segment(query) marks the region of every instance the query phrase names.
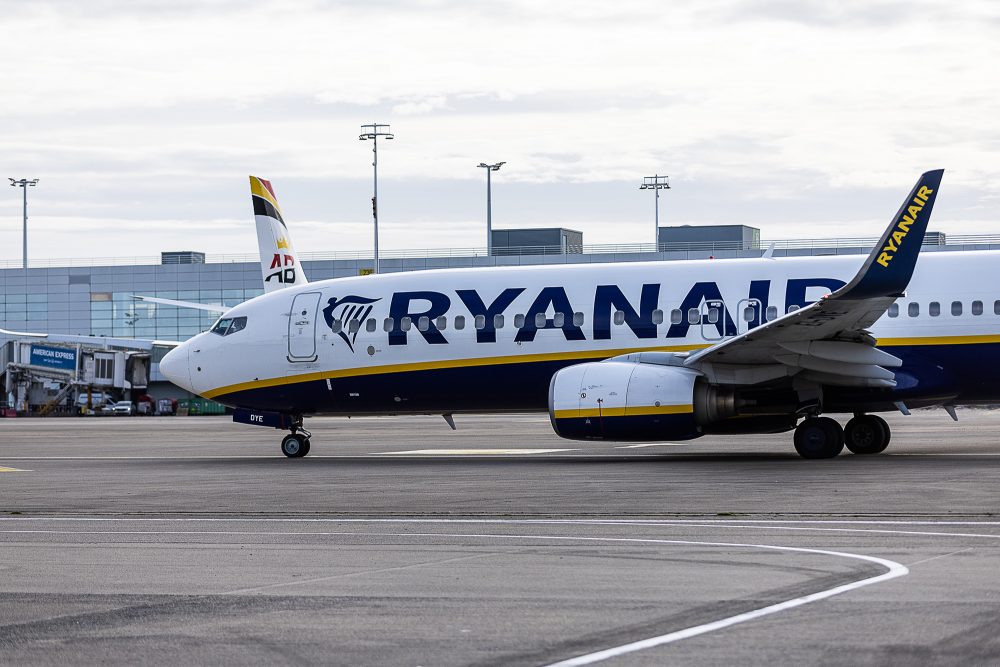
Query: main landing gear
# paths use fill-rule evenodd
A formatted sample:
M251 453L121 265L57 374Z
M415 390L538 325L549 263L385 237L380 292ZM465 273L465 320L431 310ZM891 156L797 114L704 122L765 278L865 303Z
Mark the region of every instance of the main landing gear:
M300 417L293 422L290 434L284 437L281 443L281 448L282 452L286 457L293 458L299 458L308 455L310 448L310 443L311 433L302 427L302 419Z
M834 458L846 447L853 453L860 455L881 453L889 444L891 433L888 425L880 416L865 414L857 414L843 428L833 419L826 417L809 417L798 425L794 434L794 443L796 450L803 458L812 459Z

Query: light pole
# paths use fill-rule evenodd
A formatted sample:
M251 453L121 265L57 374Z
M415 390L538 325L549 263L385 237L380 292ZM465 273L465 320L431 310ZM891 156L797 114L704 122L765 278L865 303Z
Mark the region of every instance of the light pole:
M655 214L654 245L655 251L659 251L659 222L658 209L659 191L662 189L670 189L667 176L655 175L651 177L644 177L642 185L640 185L640 190L653 189L655 193Z
M390 125L373 123L360 126L363 130L358 139L362 141L373 140L373 168L374 172L372 206L374 225L374 257L373 270L374 274L379 274L379 243L377 197L377 141L380 136L388 140L394 139L394 135L389 131Z
M480 163L477 167L486 169L487 181L487 256L492 256L492 235L491 212L491 172L498 171L505 162L502 161L494 164Z
M17 180L9 178L11 187L22 187L23 191L23 268L28 269L27 241L27 188L36 186L40 179L23 179Z

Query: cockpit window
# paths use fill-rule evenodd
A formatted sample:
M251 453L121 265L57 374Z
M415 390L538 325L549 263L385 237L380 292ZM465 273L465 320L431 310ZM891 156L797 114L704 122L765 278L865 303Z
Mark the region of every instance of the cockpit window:
M215 334L222 336L227 336L233 334L246 328L247 318L245 317L227 318L220 318L210 331Z

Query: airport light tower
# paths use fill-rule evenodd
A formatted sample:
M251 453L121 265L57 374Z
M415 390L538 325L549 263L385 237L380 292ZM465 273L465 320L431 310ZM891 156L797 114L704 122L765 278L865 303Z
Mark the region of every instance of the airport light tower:
M21 187L23 191L23 268L28 269L27 239L27 191L28 187L35 187L40 179L23 179L17 180L13 178L9 178L11 187Z
M373 123L361 126L362 132L359 137L360 141L372 140L373 144L373 168L374 172L372 206L374 225L374 253L373 270L375 274L379 274L379 243L377 197L377 143L379 136L391 141L395 137L390 131L390 126L386 124Z
M651 177L644 177L643 182L640 186L641 190L653 189L655 193L655 217L654 240L654 247L655 251L659 251L659 222L658 209L659 191L662 189L670 189L667 176L655 175Z
M486 169L487 181L487 256L492 256L492 235L491 212L491 172L498 171L505 162L502 161L494 164L480 163L477 167Z

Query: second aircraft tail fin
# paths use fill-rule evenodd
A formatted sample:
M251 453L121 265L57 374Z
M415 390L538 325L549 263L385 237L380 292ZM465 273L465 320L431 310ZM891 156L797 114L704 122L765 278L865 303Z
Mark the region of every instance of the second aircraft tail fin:
M302 285L308 282L294 247L287 227L282 215L271 182L261 178L249 176L259 247L262 274L265 292L270 292L293 285Z

